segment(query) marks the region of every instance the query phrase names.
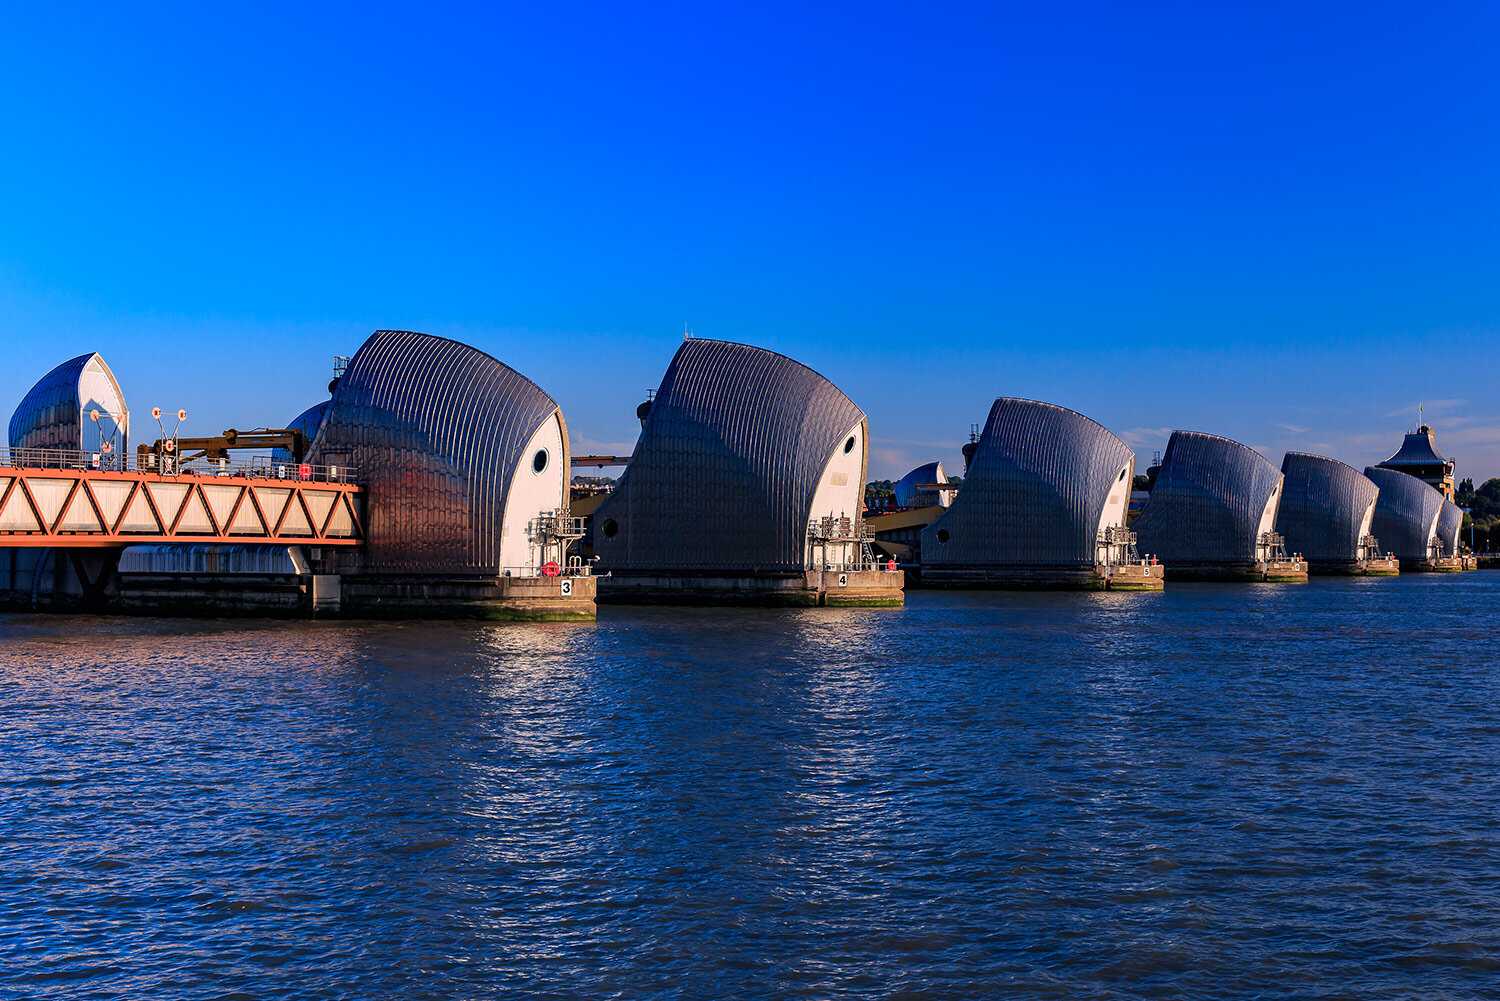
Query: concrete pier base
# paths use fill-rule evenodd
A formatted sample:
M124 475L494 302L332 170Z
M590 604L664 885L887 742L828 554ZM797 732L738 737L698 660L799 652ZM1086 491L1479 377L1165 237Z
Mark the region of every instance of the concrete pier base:
M679 572L667 573L612 573L599 578L599 602L609 604L737 605L777 607L894 607L904 604L904 576L899 570L813 571L796 574L724 574Z
M1266 561L1263 565L1262 579L1266 582L1282 583L1295 582L1304 582L1308 581L1309 571L1308 564L1300 559L1294 560L1282 560Z
M341 615L347 617L388 618L467 618L516 621L593 621L596 617L597 578L592 576L558 577L499 577L463 578L416 576L344 576L340 580Z
M1107 589L1118 591L1158 591L1164 589L1166 566L1159 564L1137 564L1111 565L1107 579Z
M805 586L818 589L821 596L818 604L829 607L896 607L904 604L904 574L898 570L875 570L853 571L828 570L824 571L807 571L804 575Z
M341 579L338 575L328 574L317 574L311 576L308 586L309 605L313 615L337 615L342 609L341 590Z

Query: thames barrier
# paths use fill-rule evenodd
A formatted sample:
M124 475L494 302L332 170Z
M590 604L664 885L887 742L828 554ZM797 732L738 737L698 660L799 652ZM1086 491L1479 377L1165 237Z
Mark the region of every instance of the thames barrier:
M1182 580L1289 584L1316 575L1394 576L1402 572L1453 573L1478 566L1459 538L1464 513L1453 503L1453 462L1438 455L1429 426L1409 432L1396 455L1361 472L1328 456L1288 451L1279 467L1244 444L1217 435L1178 429L1160 459L1141 477L1130 445L1085 415L1046 402L1001 396L964 446L964 476L952 478L939 460L919 465L896 483L888 502L872 509L867 492L871 435L867 414L832 381L789 357L751 345L687 336L638 414L640 436L630 456L573 456L566 419L553 396L502 361L454 340L409 331L378 330L336 367L327 397L277 425L196 438L179 434L185 412L132 419L123 389L99 353L79 355L43 375L14 411L0 467L0 592L9 608L161 614L590 620L601 603L897 606L907 588L1153 591ZM574 477L574 468L622 466L618 479Z

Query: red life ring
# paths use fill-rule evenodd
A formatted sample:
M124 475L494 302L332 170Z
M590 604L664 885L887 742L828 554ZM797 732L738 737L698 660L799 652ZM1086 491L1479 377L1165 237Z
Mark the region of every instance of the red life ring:
M312 476L312 466L303 462L299 467L298 473L301 480L309 480Z
M559 575L561 570L560 565L553 561L549 561L542 566L541 570L544 575L548 577L555 577Z

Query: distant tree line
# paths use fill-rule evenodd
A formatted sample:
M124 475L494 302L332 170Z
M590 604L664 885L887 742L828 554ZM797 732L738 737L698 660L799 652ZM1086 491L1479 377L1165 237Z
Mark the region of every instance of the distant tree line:
M1470 510L1463 522L1462 541L1466 544L1470 541L1471 527L1475 549L1482 552L1494 551L1495 547L1500 544L1500 478L1491 478L1477 488L1471 478L1464 478L1456 490L1455 503Z
M867 482L865 493L865 505L871 508L891 506L894 502L894 491L895 481L886 479Z

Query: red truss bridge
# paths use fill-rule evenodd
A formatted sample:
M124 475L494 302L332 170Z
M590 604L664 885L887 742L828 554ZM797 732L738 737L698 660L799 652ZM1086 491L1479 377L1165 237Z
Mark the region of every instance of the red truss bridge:
M349 468L256 460L232 468L227 462L153 470L100 468L100 455L0 449L0 547L112 547L155 543L355 546L364 542L363 490L351 480ZM104 455L103 463L131 464L127 459Z

